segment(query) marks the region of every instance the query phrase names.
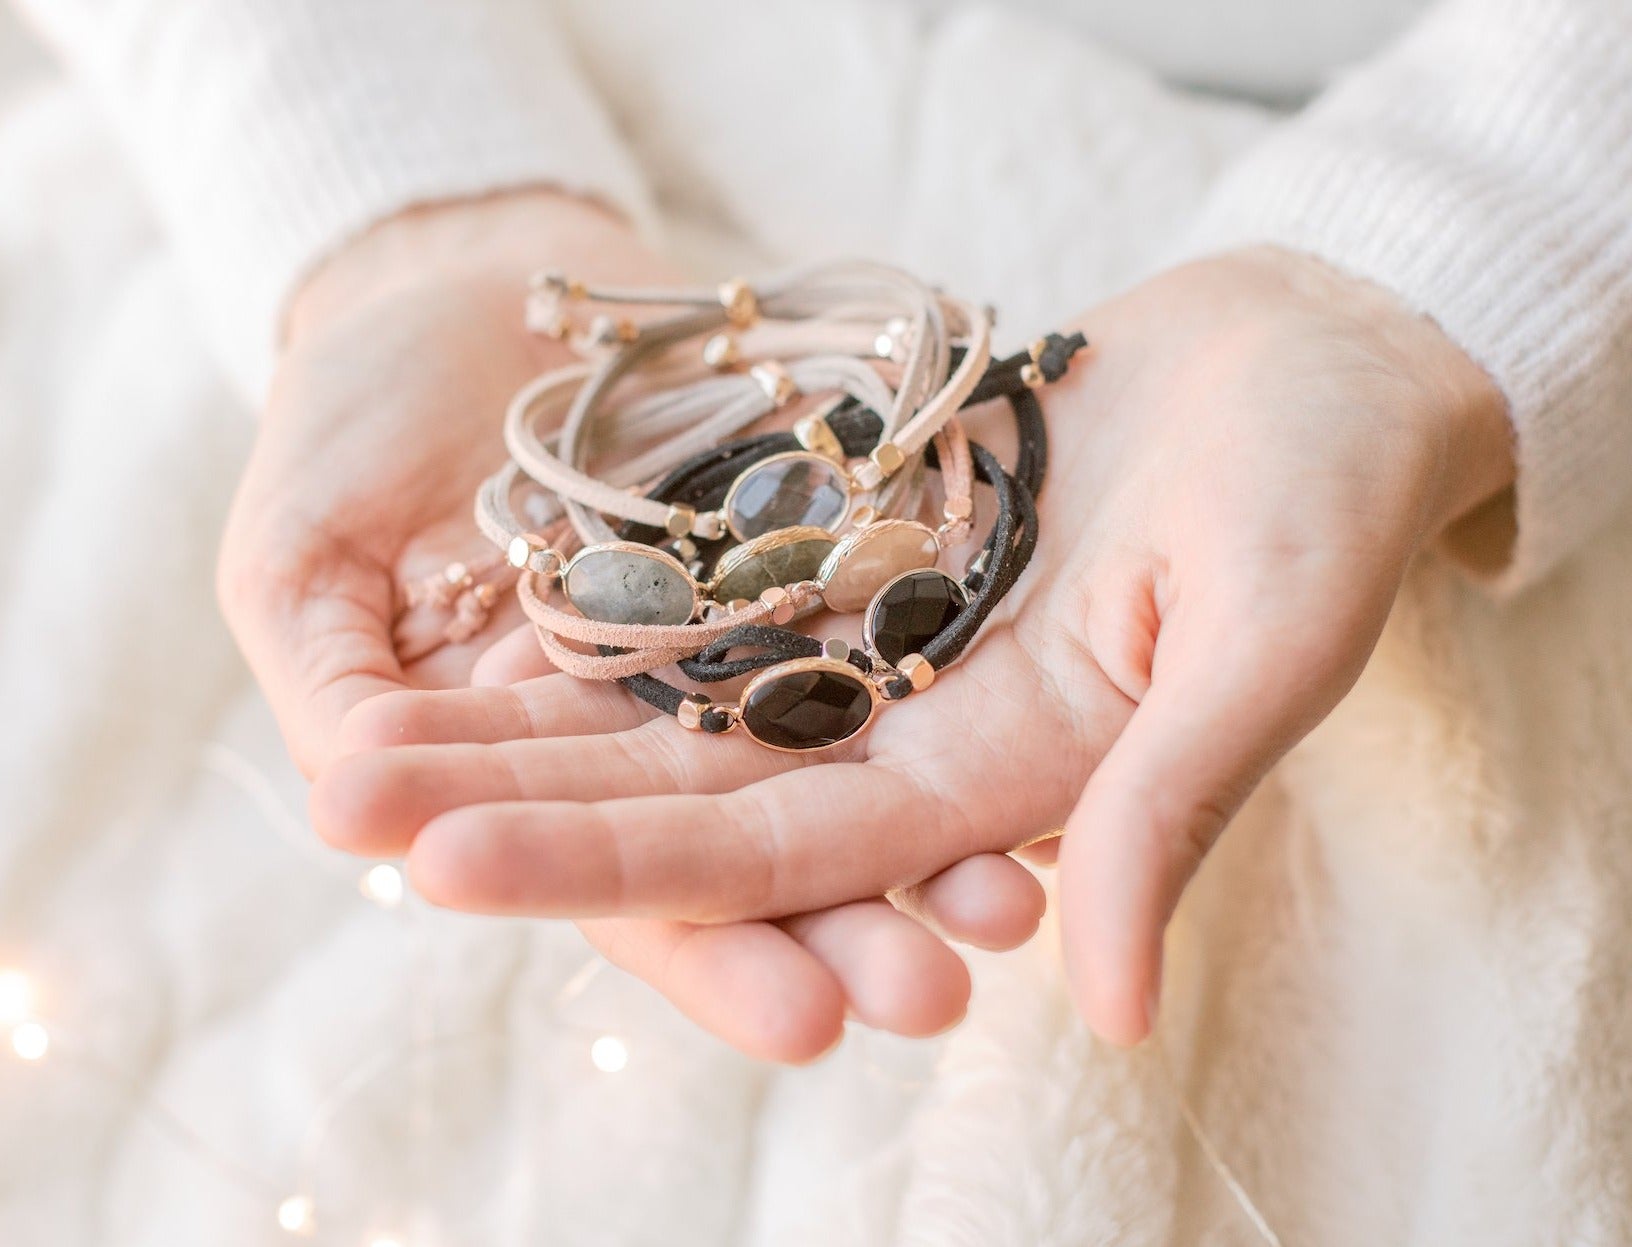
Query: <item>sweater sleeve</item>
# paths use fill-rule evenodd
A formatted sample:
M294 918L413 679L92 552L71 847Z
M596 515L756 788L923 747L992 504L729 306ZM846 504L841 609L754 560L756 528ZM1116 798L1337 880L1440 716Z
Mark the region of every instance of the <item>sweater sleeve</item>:
M283 308L302 275L347 238L408 205L544 183L596 196L641 222L648 219L646 191L611 122L585 85L542 0L21 0L22 8L104 105L202 304L203 322L232 374L252 394L260 394L270 374Z
M1398 44L1334 84L1303 113L1282 124L1221 178L1188 243L1192 253L1264 241L1311 254L1390 290L1438 323L1502 387L1516 437L1517 481L1514 493L1459 524L1446 541L1452 553L1504 593L1536 581L1623 506L1632 487L1632 4L1625 0L1452 0L1435 8Z

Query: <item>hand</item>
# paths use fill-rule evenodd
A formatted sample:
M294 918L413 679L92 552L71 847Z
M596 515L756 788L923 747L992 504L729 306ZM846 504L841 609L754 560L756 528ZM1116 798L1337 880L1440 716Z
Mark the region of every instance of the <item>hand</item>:
M393 636L398 584L486 551L470 520L475 486L503 460L502 414L511 395L528 378L567 359L566 351L523 331L522 308L527 276L549 264L607 282L665 282L674 276L617 219L589 204L540 191L414 211L381 225L325 264L300 293L257 445L238 492L221 551L219 581L222 606L301 766L310 774L364 738L340 739L345 712L381 691L465 686L481 653L506 626L503 610L481 634L412 662L398 657L433 643L445 620L424 611ZM812 1057L837 1040L847 1010L877 1024L918 1033L940 1029L960 1017L969 984L960 958L923 925L877 900L791 921L694 932L663 924L607 922L590 932L602 948L751 1052L788 1059ZM963 863L923 891L923 917L945 933L976 942L1006 944L1027 938L1041 917L1041 888L1006 857ZM757 1018L725 1005L738 988L750 991L763 1009Z
M333 838L407 848L414 883L431 900L474 911L709 923L772 918L900 888L972 855L1005 850L1064 823L1061 890L1066 961L1074 995L1091 1026L1114 1042L1137 1042L1151 1026L1166 922L1200 860L1268 768L1342 698L1369 657L1412 556L1449 523L1500 492L1514 475L1503 402L1486 376L1436 329L1380 291L1303 258L1261 249L1174 269L1084 318L1095 355L1047 395L1056 448L1037 561L965 660L927 692L886 710L865 737L812 764L735 737L707 738L646 717L618 692L547 676L515 686L364 707L371 744L398 739L404 715L420 748L378 750L350 758L320 779L312 805L320 829Z

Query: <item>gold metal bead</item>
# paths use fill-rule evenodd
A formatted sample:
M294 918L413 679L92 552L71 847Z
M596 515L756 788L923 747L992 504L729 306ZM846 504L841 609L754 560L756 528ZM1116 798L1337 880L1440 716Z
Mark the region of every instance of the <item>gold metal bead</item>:
M777 408L784 406L799 394L799 390L792 377L782 365L773 361L768 361L756 365L750 369L750 375Z
M716 510L695 514L690 526L690 534L706 541L717 540L725 536L728 530L724 515Z
M676 718L682 728L694 731L702 731L702 714L713 705L706 696L694 693L686 693L677 708Z
M1029 388L1041 388L1046 382L1046 378L1040 367L1035 364L1027 364L1020 369L1020 377L1023 383Z
M909 654L902 658L896 668L909 679L914 691L922 691L930 687L935 678L935 670L931 663L920 654Z
M1048 343L1046 339L1038 339L1030 343L1027 349L1029 357L1034 364L1040 364L1044 354L1048 348Z
M730 322L740 328L750 325L758 318L758 304L756 295L746 281L739 278L722 283L718 289L718 299Z
M792 597L785 588L773 587L763 591L760 596L760 601L771 608L771 618L773 623L780 626L790 622L796 613Z
M837 638L831 638L823 641L821 651L822 657L835 661L847 661L851 651L850 645L844 640Z
M443 569L443 577L449 585L463 585L471 581L471 575L467 565L462 562L451 562Z
M806 450L842 464L845 456L842 445L825 417L820 414L812 414L802 418L794 424L793 431L801 446Z
M690 534L697 515L694 508L681 504L671 504L665 522L665 530L671 537L684 537Z
M853 528L861 528L877 522L882 514L874 507L865 505L856 509L851 516L851 523Z
M905 461L905 455L899 447L892 442L884 442L872 451L868 458L870 462L878 468L883 478L888 478L901 468Z
M720 333L709 338L703 348L703 358L706 365L715 369L724 370L736 364L740 357L740 347L735 337L726 333Z

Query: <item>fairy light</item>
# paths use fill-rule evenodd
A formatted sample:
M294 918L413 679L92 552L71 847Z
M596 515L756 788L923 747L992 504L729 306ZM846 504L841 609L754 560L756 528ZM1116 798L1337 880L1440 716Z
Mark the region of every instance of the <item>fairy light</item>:
M314 1204L309 1197L302 1195L292 1195L281 1201L277 1211L277 1220L280 1227L290 1234L302 1236L310 1235L315 1230Z
M34 995L32 985L26 975L19 971L9 969L0 972L0 1025L13 1025L29 1018L34 1010Z
M611 1035L603 1035L594 1040L590 1049L590 1060L597 1070L608 1074L620 1072L626 1068L629 1060L629 1052L627 1044L619 1037Z
M405 886L402 874L396 867L388 864L379 864L367 871L360 883L360 890L365 897L381 907L388 909L397 907L405 897Z
M11 1045L17 1057L25 1061L38 1061L46 1055L50 1045L50 1036L45 1027L37 1022L24 1022L14 1027L11 1033Z

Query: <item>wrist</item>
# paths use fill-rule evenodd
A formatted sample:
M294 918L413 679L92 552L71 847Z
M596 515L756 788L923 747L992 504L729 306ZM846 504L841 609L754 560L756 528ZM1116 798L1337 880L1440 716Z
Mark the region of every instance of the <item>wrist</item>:
M1423 476L1420 483L1425 538L1434 538L1509 488L1515 477L1513 436L1506 398L1489 375L1429 317L1413 311L1388 289L1337 270L1318 257L1265 246L1250 252L1274 267L1298 298L1310 298L1350 323L1355 340L1367 344L1378 368L1404 382L1402 431L1416 448L1412 458Z
M481 282L514 299L518 310L532 271L558 264L580 272L587 262L595 271L587 276L616 277L626 268L648 275L655 263L632 227L615 212L592 200L546 189L529 189L413 207L379 222L329 256L307 277L290 302L284 333L285 345L298 340L313 327L332 321L383 298L438 284Z

